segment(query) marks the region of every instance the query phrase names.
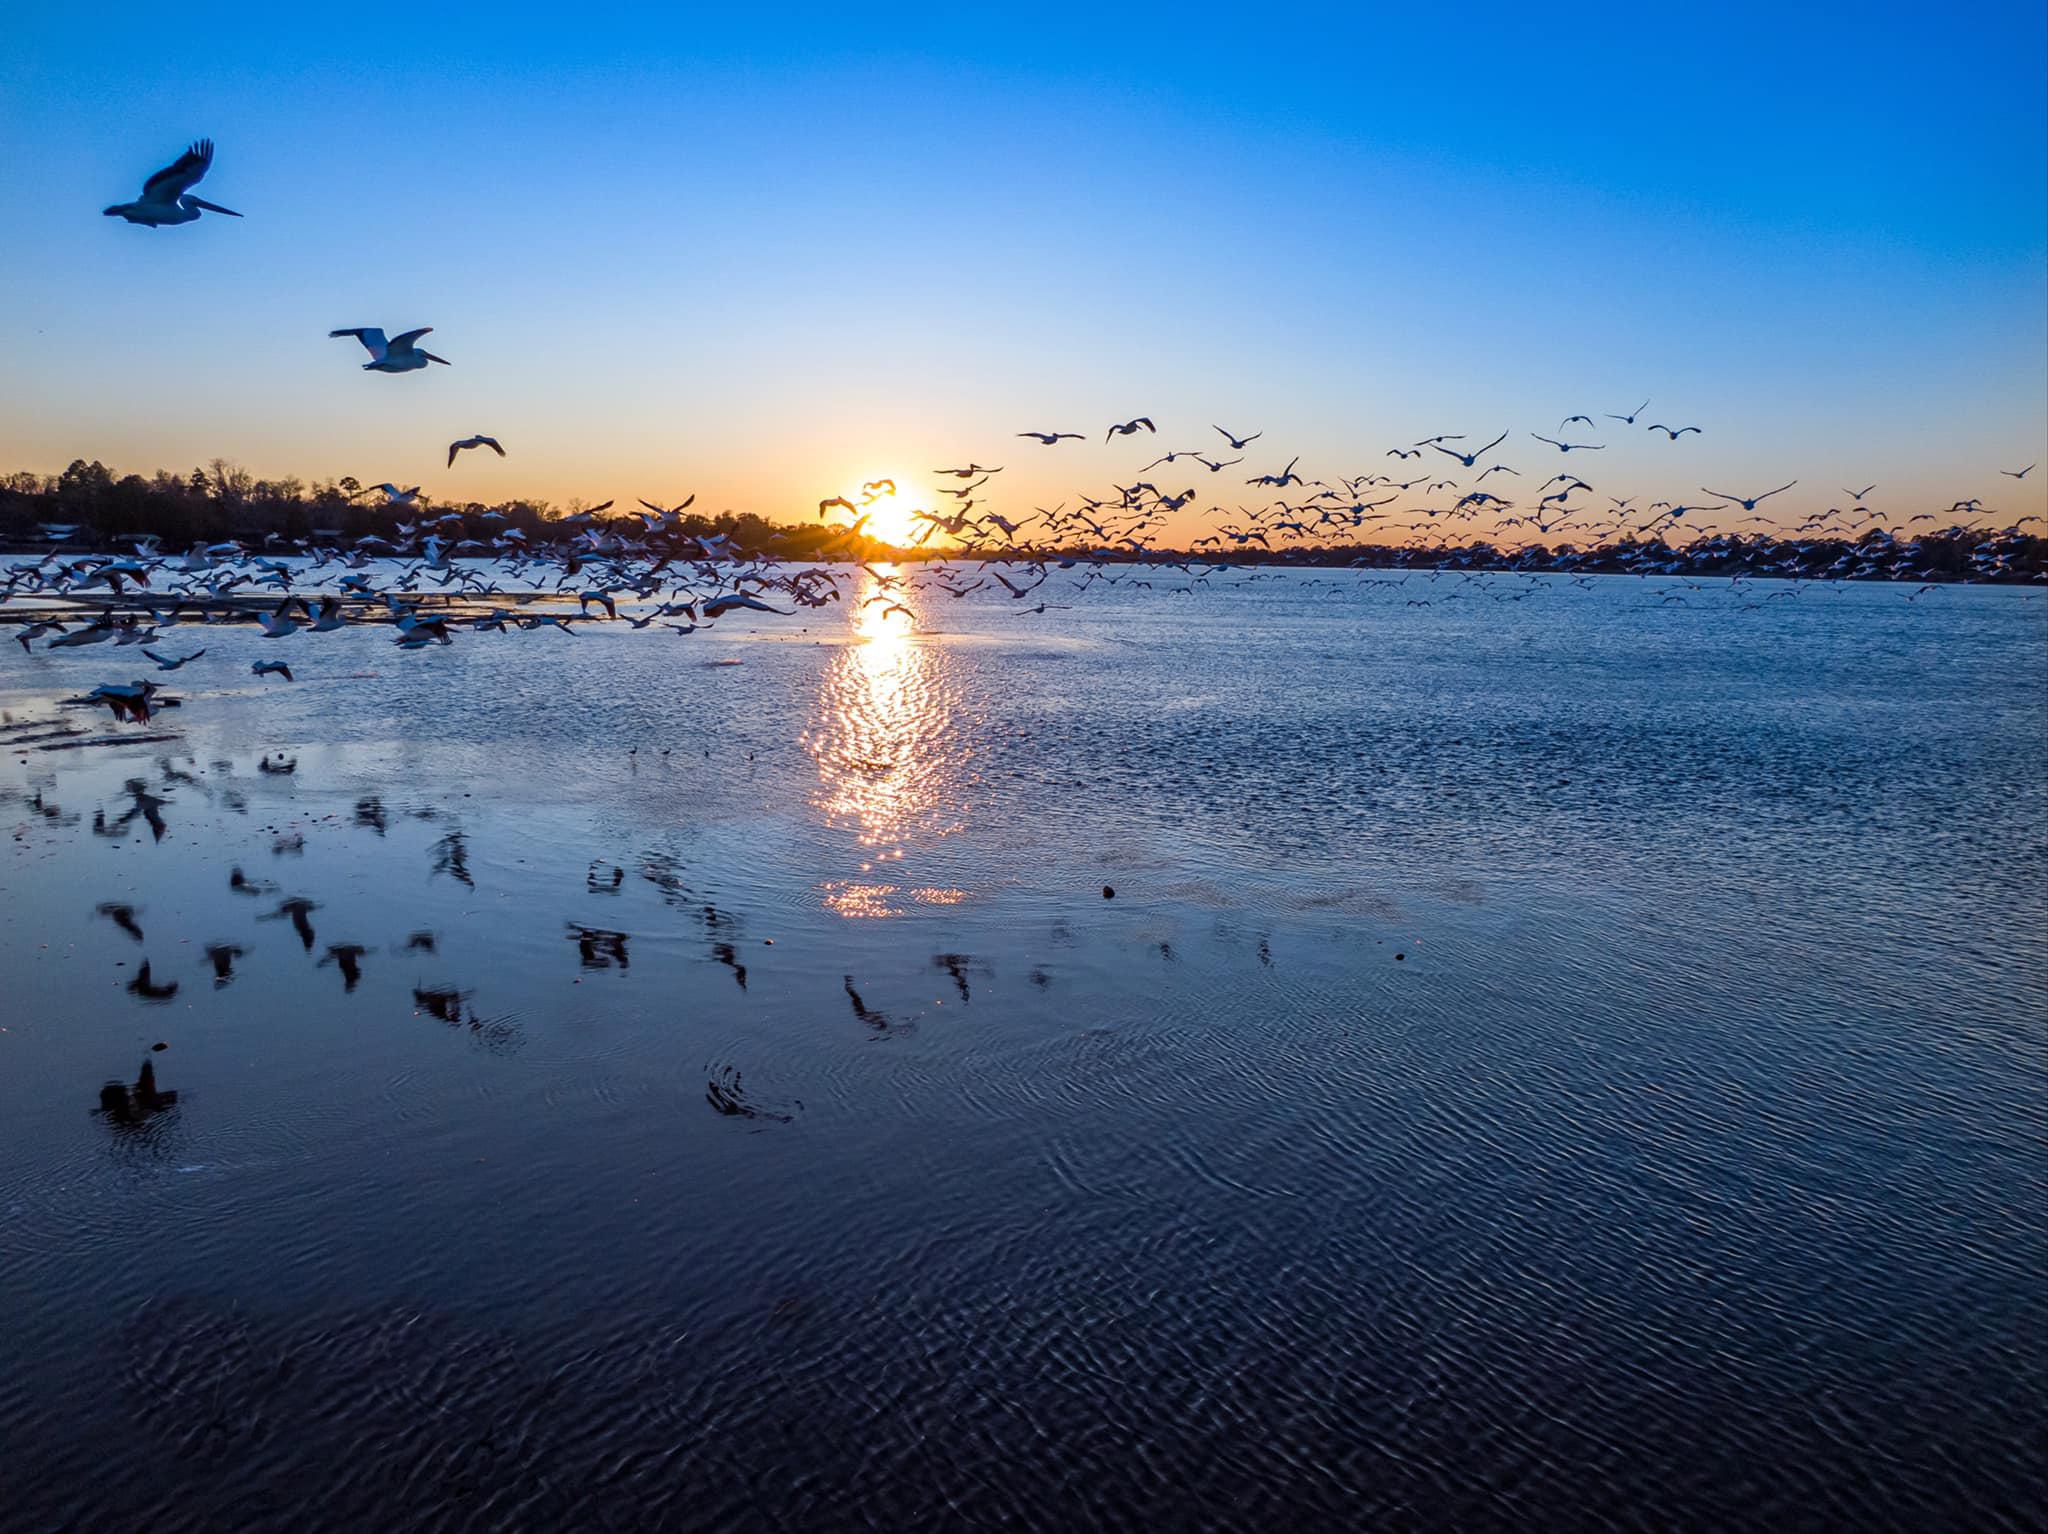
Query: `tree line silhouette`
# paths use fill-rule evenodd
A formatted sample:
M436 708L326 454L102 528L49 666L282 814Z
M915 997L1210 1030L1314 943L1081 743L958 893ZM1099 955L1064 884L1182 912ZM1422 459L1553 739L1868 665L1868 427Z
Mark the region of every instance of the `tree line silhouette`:
M58 476L18 472L0 478L0 548L88 551L154 538L166 551L228 541L276 551L378 538L403 547L422 518L446 519L435 530L447 541L487 542L513 529L538 546L563 536L562 520L582 510L525 498L499 502L390 504L352 480L261 479L232 462L216 459L187 473L117 474L98 461L76 460ZM1587 548L1569 541L1507 548L1477 536L1436 541L1323 543L1220 555L1080 547L1030 550L1029 555L1125 565L1177 558L1193 563L1733 575L2023 582L2048 580L2048 540L2016 529L1956 526L1906 537L1873 525L1857 535L1819 534L1801 537L1721 533L1673 544L1662 534L1626 535ZM663 541L722 536L739 552L789 559L1002 558L1025 553L1004 547L899 549L831 523L774 522L753 512L678 517ZM598 519L629 534L644 531L638 517L617 514ZM74 530L54 541L46 530L53 526Z

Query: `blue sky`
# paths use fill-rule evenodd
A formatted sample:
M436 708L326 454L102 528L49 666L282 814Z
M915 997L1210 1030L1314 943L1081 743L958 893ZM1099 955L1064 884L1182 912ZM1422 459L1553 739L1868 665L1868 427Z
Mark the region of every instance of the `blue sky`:
M2039 3L1963 8L1722 6L1710 16L1635 8L1402 10L1158 9L675 11L656 17L600 7L357 8L311 19L284 8L42 8L14 18L0 68L0 135L13 170L0 264L0 347L35 362L0 375L0 468L56 469L80 454L136 470L230 457L262 473L391 478L445 495L671 496L791 515L867 475L1009 461L1019 499L1098 487L1152 454L1098 443L1105 423L1144 412L1187 448L1228 424L1315 473L1385 468L1384 448L1439 431L1537 430L1652 399L1649 418L1705 427L1676 448L1616 429L1587 473L1604 489L1673 496L1802 480L1794 511L1871 480L1914 502L1977 495L2040 511L2048 469L2020 485L1994 475L2048 453L2048 37ZM248 215L152 232L98 216L201 134L220 152L202 193ZM453 369L379 378L329 328L430 324ZM501 435L513 456L441 470L440 444L475 430ZM1010 435L1029 426L1090 431L1098 442L1042 451ZM1558 455L1529 443L1506 461L1552 473Z

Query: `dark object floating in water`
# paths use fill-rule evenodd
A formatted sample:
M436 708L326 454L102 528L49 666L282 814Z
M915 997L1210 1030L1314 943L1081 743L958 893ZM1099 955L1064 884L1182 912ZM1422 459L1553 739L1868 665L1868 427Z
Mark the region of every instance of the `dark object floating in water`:
M267 755L259 761L258 767L262 773L277 775L287 775L295 772L297 764L296 758L288 758L280 751L274 758Z
M1113 887L1106 885L1102 887L1102 895L1105 900L1114 898L1115 892Z
M1396 952L1395 960L1400 961L1405 959L1405 953Z
M465 1021L464 1005L472 992L447 987L433 988L414 987L413 994L415 1006L440 1021L453 1024Z
M151 1046L151 1052L159 1052L166 1051L169 1047L168 1043L163 1041L158 1041Z
M153 1063L145 1058L135 1086L130 1088L117 1081L108 1081L100 1090L98 1111L112 1123L124 1126L139 1125L150 1116L177 1103L179 1093L158 1091Z
M720 1115L787 1123L793 1121L794 1114L768 1109L748 1101L743 1088L741 1074L736 1068L727 1066L715 1073L707 1082L706 1099ZM800 1111L803 1104L799 1101L794 1106Z

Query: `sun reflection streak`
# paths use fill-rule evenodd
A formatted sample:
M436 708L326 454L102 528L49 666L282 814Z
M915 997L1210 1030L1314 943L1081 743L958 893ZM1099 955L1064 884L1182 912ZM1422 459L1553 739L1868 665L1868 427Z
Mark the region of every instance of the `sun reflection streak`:
M820 693L817 723L803 740L819 766L820 790L816 803L829 824L851 829L860 854L849 878L826 881L826 905L846 916L896 915L905 903L950 903L966 897L962 891L899 884L887 877L906 854L906 844L941 837L961 827L959 794L967 751L955 728L956 701L946 679L944 650L915 639L919 596L900 580L894 567L883 565L864 571L849 600L851 640L830 662Z

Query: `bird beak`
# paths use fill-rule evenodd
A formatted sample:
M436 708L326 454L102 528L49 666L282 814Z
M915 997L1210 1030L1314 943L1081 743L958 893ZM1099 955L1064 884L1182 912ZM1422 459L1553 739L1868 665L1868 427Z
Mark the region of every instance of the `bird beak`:
M244 216L232 210L194 197L188 197L184 199L194 206L204 210L235 217Z
M426 356L430 362L436 362L445 365L452 365L447 360L436 355L422 351L421 355Z
M103 210L103 216L118 216L122 210L117 206L109 206Z

